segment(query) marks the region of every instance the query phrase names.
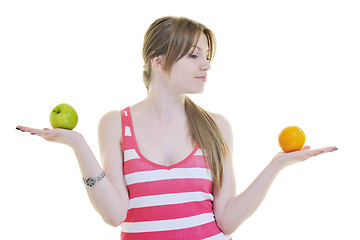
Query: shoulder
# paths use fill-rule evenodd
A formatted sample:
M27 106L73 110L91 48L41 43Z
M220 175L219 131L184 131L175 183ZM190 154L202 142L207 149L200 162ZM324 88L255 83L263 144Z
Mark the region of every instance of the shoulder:
M114 111L110 111L105 114L104 114L100 120L100 124L111 123L111 122L115 122L119 120L121 121L121 112L118 110L112 110Z
M222 115L218 113L211 113L211 115L217 125L221 131L223 133L232 132L231 124L230 124L229 120Z
M117 110L112 111L108 112L100 119L99 126L100 127L115 127L119 125L121 126L121 112Z
M106 136L108 137L112 135L112 136L117 137L121 137L122 128L121 121L121 112L117 110L113 111L111 111L107 113L100 119L99 124L99 135Z
M211 113L211 115L215 122L219 128L225 140L229 147L230 148L232 147L233 137L231 124L230 124L229 120L222 115L218 113Z

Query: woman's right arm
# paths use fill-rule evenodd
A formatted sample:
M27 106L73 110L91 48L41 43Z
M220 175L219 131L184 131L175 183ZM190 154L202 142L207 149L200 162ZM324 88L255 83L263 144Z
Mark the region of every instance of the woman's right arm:
M107 223L113 226L118 226L125 220L129 203L128 191L123 172L123 158L121 142L122 140L122 130L121 115L119 111L113 111L108 113L100 120L99 127L99 145L103 168L106 175L105 179L112 184L110 185L111 189L104 189L103 194L114 193L115 197L110 195L106 198L109 204L99 204L98 208L94 205L95 208L100 212L102 211L106 213L105 215L101 214ZM100 202L103 197L102 194L96 194L93 202ZM87 188L89 193L96 188L96 185L94 189Z
M112 226L118 226L125 220L129 201L128 193L123 174L123 160L121 146L121 138L122 134L121 123L121 116L119 111L108 112L100 121L99 126L99 142L103 168L99 164L90 148L81 134L74 131L59 129L46 129L42 130L19 126L16 128L24 132L28 132L41 137L48 141L66 144L73 148L76 155L83 178L96 177L104 171L106 176L92 187L85 186L90 200L94 207L102 217L106 223Z

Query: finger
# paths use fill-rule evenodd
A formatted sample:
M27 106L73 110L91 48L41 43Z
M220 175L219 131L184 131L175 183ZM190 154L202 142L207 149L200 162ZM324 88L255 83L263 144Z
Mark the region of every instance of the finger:
M46 135L47 131L48 130L44 130L33 128L22 126L17 126L16 129L21 131L24 132L28 132L34 135Z
M309 146L304 146L302 150L306 150L304 151L309 150L312 148Z
M323 148L324 153L327 152L332 152L336 150L337 150L339 149L335 146L333 146L329 147Z
M23 126L17 126L16 129L21 131L22 132L28 132L33 134L39 130L39 129L32 128Z
M339 149L335 146L330 146L332 147L328 147L317 149L312 150L308 151L308 154L311 156L315 156L326 153L332 152L336 150L337 150Z

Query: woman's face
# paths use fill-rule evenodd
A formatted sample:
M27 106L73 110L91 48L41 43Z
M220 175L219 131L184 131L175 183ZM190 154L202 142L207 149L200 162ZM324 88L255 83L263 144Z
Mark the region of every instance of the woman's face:
M207 37L203 32L200 36L197 46L193 46L187 54L182 58L178 61L173 64L170 70L170 74L169 83L175 88L181 92L178 92L182 94L191 93L199 93L203 92L207 77L207 72L210 68L209 62L207 58L208 54L208 48Z

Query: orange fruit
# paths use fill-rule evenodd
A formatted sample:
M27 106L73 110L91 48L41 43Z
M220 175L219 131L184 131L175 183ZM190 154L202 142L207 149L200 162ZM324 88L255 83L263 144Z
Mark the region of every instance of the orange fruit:
M298 151L302 149L305 143L306 138L304 133L301 128L300 128L296 126L289 126L282 130L278 137L279 144L282 150L287 153L288 152Z

